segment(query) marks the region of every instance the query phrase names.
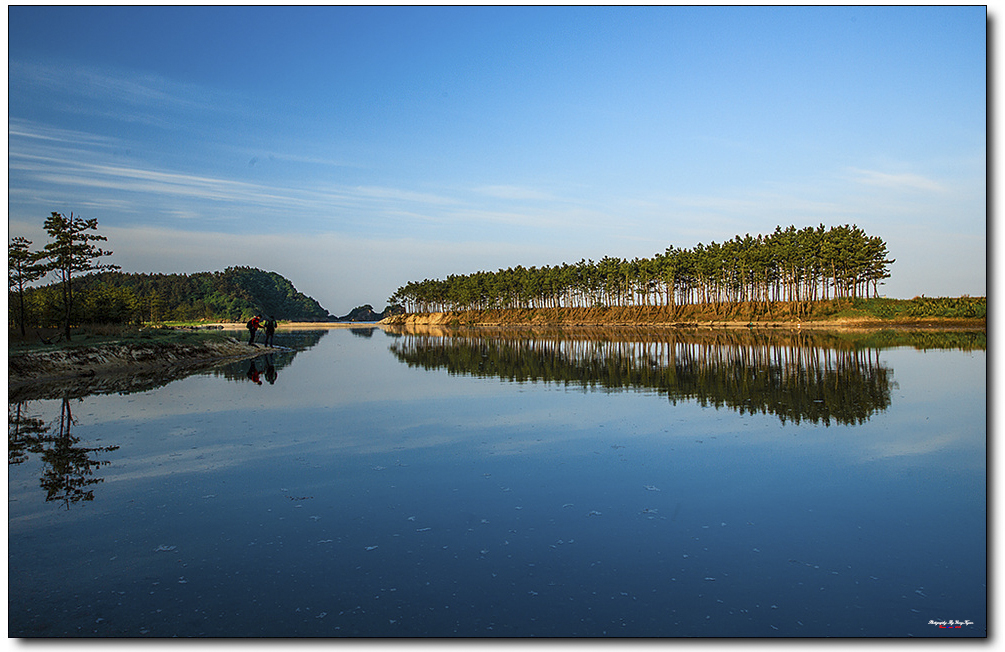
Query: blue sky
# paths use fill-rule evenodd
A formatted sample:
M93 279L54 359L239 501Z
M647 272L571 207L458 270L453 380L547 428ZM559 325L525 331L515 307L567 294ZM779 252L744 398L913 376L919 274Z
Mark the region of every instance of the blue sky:
M52 210L96 218L124 272L197 272L244 264L279 272L336 315L368 302L378 309L407 281L523 265L543 265L614 256L633 258L788 226L855 224L885 239L896 262L881 293L896 298L987 293L986 11L983 7L465 7L132 7L9 7L9 232L44 243L41 223Z

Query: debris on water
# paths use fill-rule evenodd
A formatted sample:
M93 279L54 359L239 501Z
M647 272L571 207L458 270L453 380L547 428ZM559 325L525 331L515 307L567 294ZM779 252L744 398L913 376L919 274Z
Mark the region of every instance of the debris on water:
M325 540L320 540L316 543L320 544L325 543L330 543L334 541L331 539L327 539Z
M377 548L379 546L373 545L375 546L368 546L364 549L367 551L371 551Z
M651 485L645 485L645 489L649 491L661 491L658 487Z
M586 514L587 517L594 516L602 516L601 512L594 510L592 510Z
M430 531L431 529L430 527L426 527L424 528L420 528L415 531L420 532Z
M184 577L185 576L183 576L179 578L178 583L180 584L184 584L188 582Z
M704 580L707 581L715 581L715 578L713 577L705 577Z
M774 625L770 625L771 628L777 631L779 628Z
M773 604L769 607L772 609L778 609L778 606Z
M928 596L919 589L917 590L915 590L914 593L915 593L922 597L926 597Z
M153 551L158 552L171 551L175 550L178 546L170 545L165 545L161 544Z
M753 551L755 552L758 552L759 554L760 550L759 549L755 547L754 549L753 547Z
M534 591L528 591L529 594L533 596L535 596L539 595L538 592Z
M375 466L371 468L376 471L380 471L385 470L386 467L382 466Z
M321 517L315 515L310 517L311 519L316 521L320 520Z
M687 558L690 556L687 554L682 554L683 558Z
M571 503L567 503L562 506L563 508L567 508L572 507L575 505Z
M327 612L322 612L317 616L316 617L317 619L324 618L327 614Z
M483 519L485 518L481 519L481 523L483 524L487 524L489 523L488 519Z

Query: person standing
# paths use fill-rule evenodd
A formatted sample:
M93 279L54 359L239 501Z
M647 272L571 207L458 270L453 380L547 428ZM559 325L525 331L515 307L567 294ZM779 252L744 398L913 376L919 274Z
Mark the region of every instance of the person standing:
M247 324L247 328L248 328L250 332L249 339L249 346L257 346L254 342L257 331L261 325L261 320L259 316L255 315Z
M265 347L272 347L274 344L273 340L275 331L277 327L277 323L274 316L270 315L268 319L264 322L265 336Z

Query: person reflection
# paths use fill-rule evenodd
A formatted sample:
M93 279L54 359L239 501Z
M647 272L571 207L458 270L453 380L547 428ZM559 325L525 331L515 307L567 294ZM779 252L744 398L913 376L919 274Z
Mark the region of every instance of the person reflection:
M262 385L263 384L260 378L260 372L257 367L256 360L252 359L250 363L248 371L246 375L248 379L258 385Z
M272 355L271 354L265 357L265 378L269 383L270 385L274 385L278 375L272 359Z

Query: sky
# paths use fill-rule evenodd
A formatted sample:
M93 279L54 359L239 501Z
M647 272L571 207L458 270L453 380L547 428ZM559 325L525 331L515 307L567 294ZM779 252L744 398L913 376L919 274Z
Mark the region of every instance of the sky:
M513 267L554 265L613 256L631 259L785 227L854 224L885 241L895 262L880 293L888 297L987 295L987 10L983 7L155 7L54 7L8 7L8 231L44 245L43 220L54 211L97 219L113 262L127 272L190 273L244 265L281 273L335 316L367 303L380 311L397 288L411 281Z

